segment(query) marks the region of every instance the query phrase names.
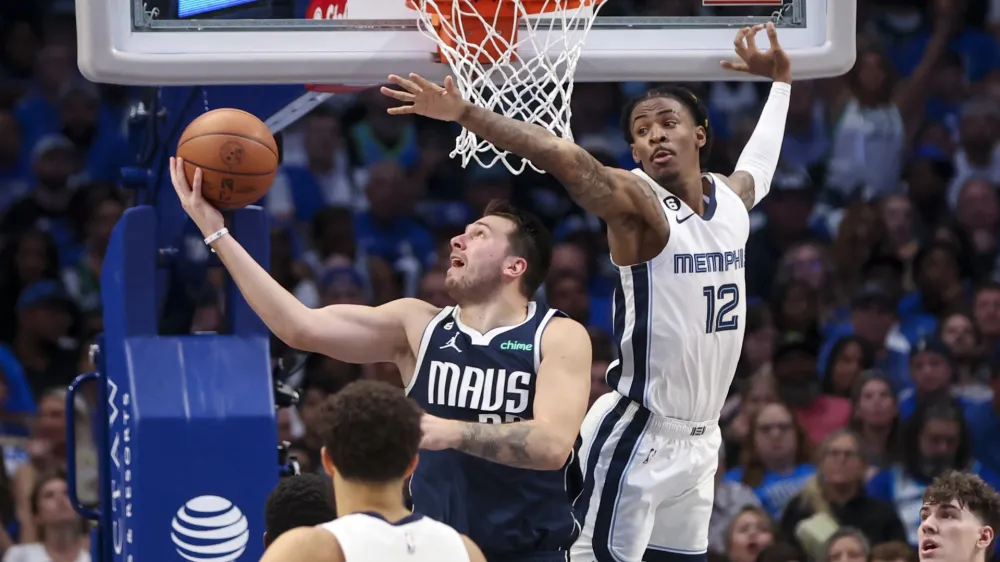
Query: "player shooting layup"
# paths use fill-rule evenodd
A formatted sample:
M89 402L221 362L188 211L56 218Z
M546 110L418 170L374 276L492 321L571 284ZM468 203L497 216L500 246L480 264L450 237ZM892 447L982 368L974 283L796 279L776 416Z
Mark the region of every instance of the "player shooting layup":
M293 348L324 354L349 363L395 362L408 393L426 412L421 421L423 453L409 483L414 509L469 536L491 561L563 562L579 531L568 490L570 461L589 400L591 348L588 334L581 324L530 300L546 276L551 258L551 239L538 219L503 202L491 202L484 215L452 240L451 266L447 273L447 289L459 306L440 309L417 299L400 299L378 307L336 305L310 310L276 282L226 230L222 214L201 196L201 169L195 171L193 185L188 185L181 159L171 159L172 182L184 208L216 252L251 307L274 334Z
M787 113L791 78L789 59L779 46L774 26L767 24L771 50L761 53L753 38L764 26L739 30L734 46L742 62L722 64L729 69L767 77L775 81L757 126L731 176L702 173L713 138L704 107L693 94L681 88L654 89L625 107L622 125L639 168L631 171L605 167L580 147L537 126L509 119L464 101L449 77L443 88L415 75L389 78L404 91L382 88L384 94L410 104L388 110L394 114L414 113L457 123L497 146L529 159L561 181L576 203L607 222L611 258L621 271L614 297L614 324L619 356L606 375L614 391L596 401L583 424L580 457L585 481L575 509L584 531L570 553L573 562L649 562L705 559L720 436L717 421L739 358L744 332L744 247L749 234L748 211L767 194L778 160Z

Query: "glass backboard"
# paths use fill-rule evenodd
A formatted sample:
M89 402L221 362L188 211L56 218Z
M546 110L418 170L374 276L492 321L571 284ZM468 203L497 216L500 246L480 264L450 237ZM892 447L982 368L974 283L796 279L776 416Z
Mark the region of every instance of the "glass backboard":
M361 86L383 83L387 74L417 72L437 81L444 77L449 67L435 61L436 44L417 29L417 17L404 0L77 0L80 69L91 80L108 83L150 85L275 84L331 83ZM718 67L720 60L733 57L732 44L737 27L775 20L782 43L793 59L795 77L805 79L843 74L854 64L856 0L606 0L586 41L576 74L576 81L665 81L742 79ZM757 42L764 48L768 43L762 33Z

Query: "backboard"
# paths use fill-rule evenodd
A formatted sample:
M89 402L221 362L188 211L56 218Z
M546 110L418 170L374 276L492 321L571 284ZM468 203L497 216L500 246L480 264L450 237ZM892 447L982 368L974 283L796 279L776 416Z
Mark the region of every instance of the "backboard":
M436 44L417 29L417 15L404 0L115 0L76 0L80 69L90 80L108 83L146 85L277 84L331 83L362 86L383 83L388 74L416 72L439 81L449 68L435 61ZM855 62L855 0L664 0L639 2L635 0L606 0L590 31L576 73L576 81L646 81L731 80L744 78L719 68L719 60L733 58L732 44L736 28L775 20L783 45L792 57L795 78L806 79L844 74ZM767 47L766 37L761 34L757 44Z

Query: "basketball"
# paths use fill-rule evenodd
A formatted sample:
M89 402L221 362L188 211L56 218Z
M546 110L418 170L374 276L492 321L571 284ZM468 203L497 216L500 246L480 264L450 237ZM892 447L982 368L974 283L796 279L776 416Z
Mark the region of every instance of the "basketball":
M237 109L224 108L207 112L190 123L183 133L178 144L177 156L183 159L186 178L192 185L195 169L202 168L202 192L206 200L221 209L235 209L254 203L264 196L272 184L278 165L278 151L276 142L266 125L254 115Z

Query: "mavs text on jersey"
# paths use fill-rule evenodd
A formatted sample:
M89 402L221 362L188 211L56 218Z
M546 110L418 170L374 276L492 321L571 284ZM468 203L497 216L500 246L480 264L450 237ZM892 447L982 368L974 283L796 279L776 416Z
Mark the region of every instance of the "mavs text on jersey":
M702 183L708 187L704 215L700 215L640 170L632 170L654 192L669 223L669 238L663 250L650 261L621 267L613 301L614 332L618 356L607 371L607 381L613 391L596 401L582 426L579 456L584 476L583 492L575 503L577 517L584 529L571 552L574 562L615 560L655 562L705 556L721 436L717 420L734 376L743 341L745 308L745 246L749 233L749 215L744 201L718 175L706 174Z
M419 463L409 484L414 509L454 528L478 544L489 561L564 560L579 531L570 503L579 487L580 473L571 456L561 470L535 470L504 465L453 449L421 451ZM543 332L553 317L561 312L530 302L526 319L518 325L495 329L483 334L462 324L457 306L444 308L428 324L421 339L416 368L405 391L429 414L443 418L477 423L500 424L532 419Z

